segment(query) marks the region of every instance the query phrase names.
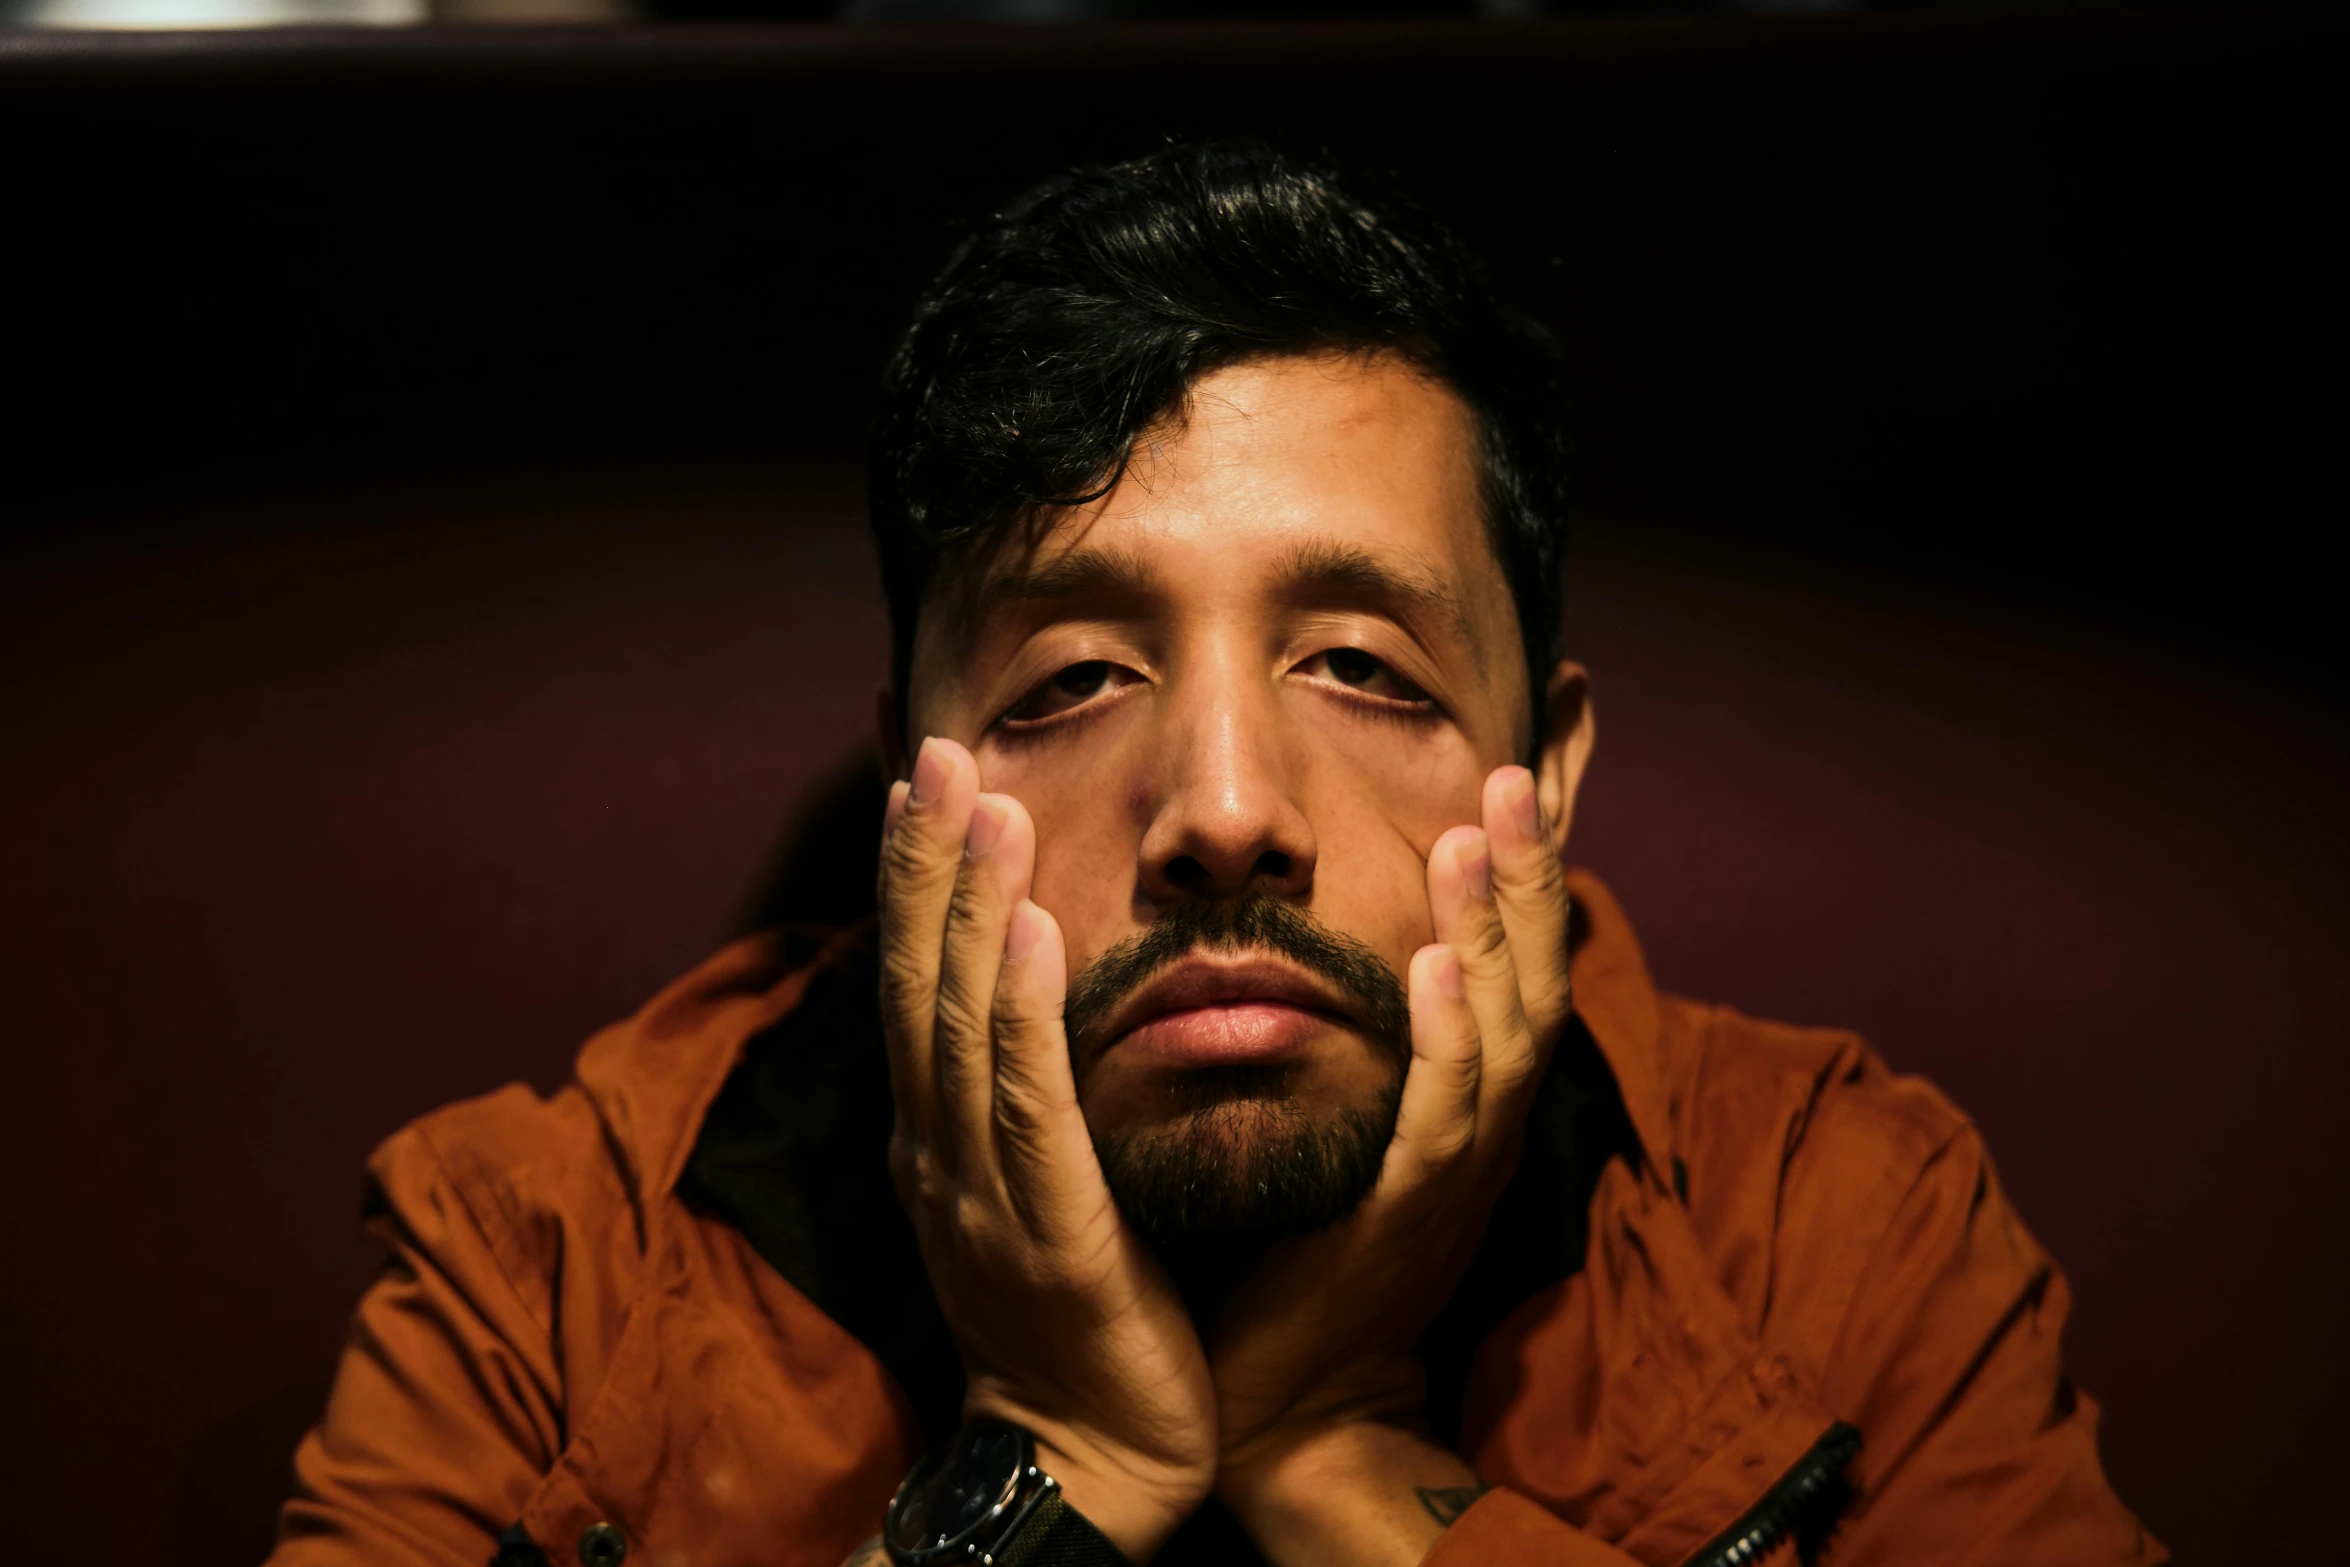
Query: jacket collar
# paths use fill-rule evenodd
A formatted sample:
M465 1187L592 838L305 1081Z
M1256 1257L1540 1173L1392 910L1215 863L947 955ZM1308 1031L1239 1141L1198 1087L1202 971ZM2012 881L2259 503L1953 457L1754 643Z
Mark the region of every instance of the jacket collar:
M712 1106L752 1040L793 1014L817 978L869 942L871 919L838 930L778 929L735 941L659 993L635 1017L599 1032L583 1049L575 1065L578 1082L598 1111L623 1180L637 1207L640 1233L678 1182Z
M1611 1071L1637 1137L1651 1177L1661 1181L1672 1166L1673 1129L1660 1000L1626 916L1605 883L1586 869L1568 868L1565 880L1575 908L1570 925L1570 978L1574 1010L1591 1033Z

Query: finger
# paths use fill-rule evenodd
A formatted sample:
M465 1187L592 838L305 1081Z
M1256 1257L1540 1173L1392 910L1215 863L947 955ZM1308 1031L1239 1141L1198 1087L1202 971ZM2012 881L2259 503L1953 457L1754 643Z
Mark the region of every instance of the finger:
M885 843L891 835L903 813L911 786L907 780L899 780L891 785L888 794L881 836Z
M911 788L909 780L899 780L890 786L880 838L883 852L877 856L875 867L875 907L880 910L887 902L887 884L889 873L888 848L894 836L896 827L904 813Z
M1540 1048L1554 1042L1571 1006L1567 936L1569 904L1558 851L1542 817L1533 773L1522 766L1498 768L1486 781L1483 798L1483 820L1491 847L1493 884L1518 981L1523 1011Z
M934 1122L935 1078L932 1038L943 935L977 789L977 769L968 752L949 740L926 739L917 757L901 810L882 847L878 877L881 1007L899 1120L921 1142L928 1143Z
M1056 919L1024 898L1011 911L994 1005L994 1035L996 1043L995 1116L998 1166L1007 1192L1031 1227L1047 1231L1077 1216L1100 1185L1099 1164L1079 1105L1064 1021L1067 966L1065 940Z
M1412 1058L1405 1077L1396 1126L1381 1175L1381 1187L1398 1188L1418 1183L1454 1163L1474 1143L1478 1119L1483 1054L1476 1018L1465 992L1463 971L1457 952L1445 944L1430 944L1417 951L1408 969Z
M1007 794L976 795L942 939L933 1036L933 1054L941 1114L949 1127L950 1157L959 1169L990 1157L995 1045L992 1016L1011 910L1029 891L1035 847L1034 827L1026 811Z
M1458 955L1464 990L1482 1042L1482 1110L1487 1113L1513 1105L1530 1077L1535 1058L1534 1039L1523 1009L1511 946L1495 895L1490 842L1483 829L1463 827L1448 831L1432 850L1428 867L1430 905L1437 937Z

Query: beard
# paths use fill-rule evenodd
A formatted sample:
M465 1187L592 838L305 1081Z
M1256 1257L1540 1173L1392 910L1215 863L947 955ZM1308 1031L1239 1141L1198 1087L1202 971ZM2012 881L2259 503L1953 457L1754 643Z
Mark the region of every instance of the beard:
M1096 1148L1108 1188L1130 1225L1169 1262L1239 1257L1269 1241L1323 1230L1345 1218L1371 1192L1394 1132L1410 1052L1408 998L1396 973L1368 945L1326 929L1301 910L1269 896L1256 893L1240 899L1176 905L1142 933L1103 952L1069 984L1064 1020L1078 1059L1090 1061L1104 1042L1100 1032L1129 994L1195 950L1274 953L1324 980L1342 996L1387 1073L1369 1107L1321 1107L1301 1101L1294 1092L1294 1069L1285 1063L1204 1068L1177 1073L1167 1084L1164 1118L1144 1129L1096 1134Z

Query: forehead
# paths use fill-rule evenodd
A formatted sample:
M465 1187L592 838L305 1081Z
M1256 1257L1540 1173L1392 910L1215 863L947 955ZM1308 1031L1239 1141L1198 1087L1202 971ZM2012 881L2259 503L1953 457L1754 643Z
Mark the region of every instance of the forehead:
M1183 412L1144 432L1119 483L1095 502L1045 517L963 577L964 600L951 617L968 636L1033 600L1040 584L1070 596L1143 586L1170 600L1194 594L1220 597L1298 577L1302 568L1381 575L1392 591L1429 594L1428 605L1462 620L1465 633L1515 618L1491 545L1482 502L1480 445L1473 416L1454 391L1394 356L1331 353L1250 361L1214 372L1195 383Z

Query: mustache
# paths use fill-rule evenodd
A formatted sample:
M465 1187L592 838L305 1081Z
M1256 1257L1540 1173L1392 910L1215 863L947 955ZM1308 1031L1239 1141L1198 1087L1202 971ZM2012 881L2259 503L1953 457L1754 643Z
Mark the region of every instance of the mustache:
M1377 1047L1400 1065L1410 1060L1409 999L1400 977L1373 949L1359 940L1328 929L1303 910L1261 891L1237 898L1179 903L1157 917L1146 930L1110 947L1085 966L1068 984L1064 1016L1066 1032L1080 1060L1104 1045L1102 1030L1124 1001L1164 969L1201 949L1222 954L1257 950L1285 958L1332 986Z

